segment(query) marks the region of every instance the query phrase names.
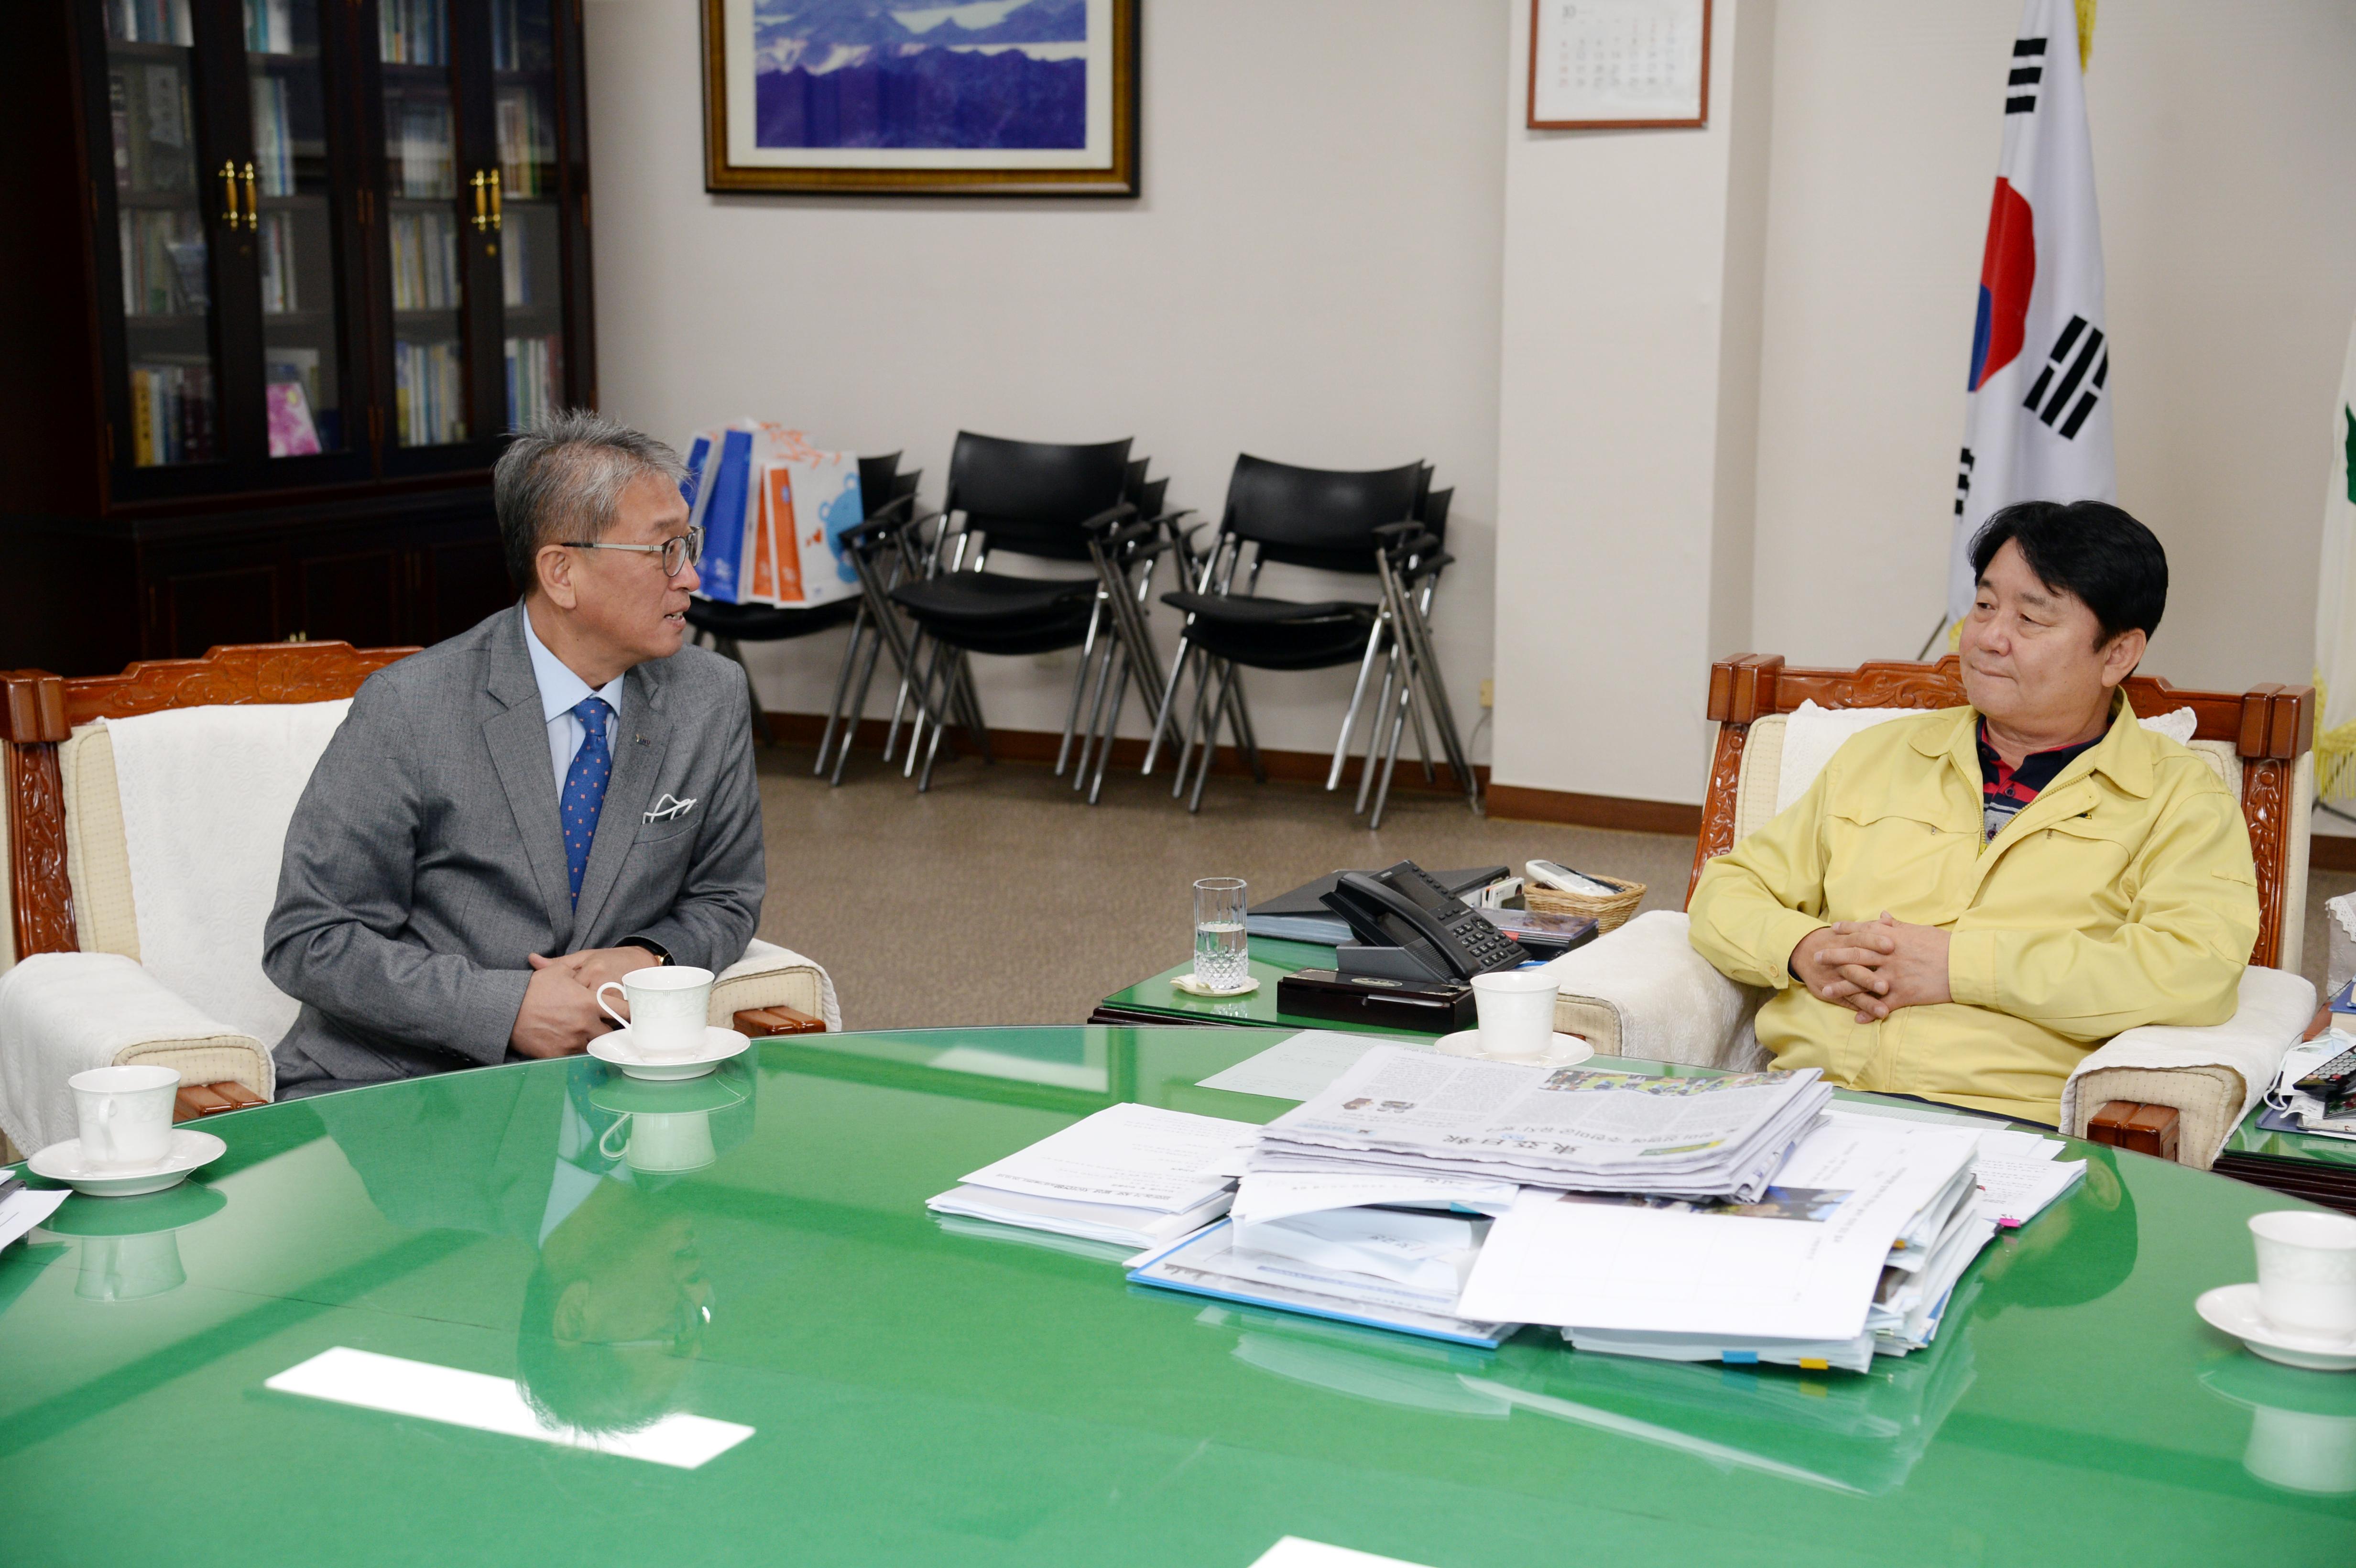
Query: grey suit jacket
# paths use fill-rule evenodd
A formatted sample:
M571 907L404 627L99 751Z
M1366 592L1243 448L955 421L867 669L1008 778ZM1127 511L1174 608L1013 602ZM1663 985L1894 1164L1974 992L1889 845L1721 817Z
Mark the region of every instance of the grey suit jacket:
M303 1008L274 1051L281 1098L504 1061L530 975L529 954L556 955L647 936L684 964L720 969L740 958L755 927L766 885L758 802L741 669L695 645L629 670L615 734L615 763L576 907L571 895L545 725L518 605L368 678L311 778L289 826L275 905L265 930L264 971ZM665 795L695 804L685 813L649 822L644 816Z

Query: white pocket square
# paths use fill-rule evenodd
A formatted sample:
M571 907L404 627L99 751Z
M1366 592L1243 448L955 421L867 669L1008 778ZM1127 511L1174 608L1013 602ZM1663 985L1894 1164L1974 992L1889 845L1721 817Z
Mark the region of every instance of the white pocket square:
M649 824L659 821L675 819L683 816L694 807L697 803L696 798L679 799L666 792L652 808L644 813L643 821Z

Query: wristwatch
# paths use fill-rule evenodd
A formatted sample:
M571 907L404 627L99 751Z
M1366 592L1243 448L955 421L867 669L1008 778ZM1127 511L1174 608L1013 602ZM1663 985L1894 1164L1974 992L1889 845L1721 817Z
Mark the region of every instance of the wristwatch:
M637 946L652 954L659 965L670 965L675 962L669 951L661 945L649 938L642 936L633 936L621 939L617 945L631 945Z

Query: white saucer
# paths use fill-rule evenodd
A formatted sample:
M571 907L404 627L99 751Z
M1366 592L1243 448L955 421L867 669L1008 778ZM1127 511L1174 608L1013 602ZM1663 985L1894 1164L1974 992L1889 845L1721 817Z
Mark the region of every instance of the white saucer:
M703 1076L714 1071L720 1063L744 1052L752 1041L740 1031L707 1025L703 1048L698 1052L649 1057L636 1051L626 1026L592 1040L587 1048L589 1055L616 1067L627 1075L646 1080L680 1080Z
M2356 1371L2356 1334L2338 1339L2291 1334L2273 1327L2259 1312L2260 1286L2254 1282L2214 1288L2201 1295L2196 1301L2196 1312L2211 1326L2242 1340L2253 1353L2284 1364L2315 1371Z
M1493 1056L1481 1049L1478 1029L1450 1033L1438 1040L1436 1049L1443 1054L1498 1061L1520 1065L1565 1066L1585 1061L1594 1054L1592 1046L1581 1037L1558 1031L1553 1035L1551 1048L1542 1056Z
M1260 982L1258 977L1248 976L1242 985L1231 988L1216 989L1201 986L1189 972L1173 977L1170 982L1173 989L1184 994L1200 997L1218 999L1234 997L1252 994L1259 989Z
M180 1184L192 1171L226 1153L226 1143L214 1135L177 1126L172 1131L165 1157L155 1165L129 1169L92 1169L85 1164L79 1137L51 1145L30 1157L27 1165L34 1173L48 1179L69 1183L79 1192L96 1197L124 1197L160 1191Z

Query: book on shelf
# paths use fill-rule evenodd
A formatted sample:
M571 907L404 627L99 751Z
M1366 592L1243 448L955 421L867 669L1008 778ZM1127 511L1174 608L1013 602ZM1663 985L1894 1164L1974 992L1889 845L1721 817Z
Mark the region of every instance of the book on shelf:
M262 214L258 234L261 265L262 304L264 314L287 314L300 309L294 263L294 215L282 210Z
M270 197L289 197L295 193L292 137L289 120L290 84L282 78L260 73L250 79L258 194Z
M455 150L450 103L444 98L411 99L394 96L387 100L388 156L395 196L414 199L447 199L456 197Z
M245 46L249 51L268 54L289 54L294 49L292 0L243 0Z
M178 61L123 63L112 68L109 74L109 109L117 189L123 191L195 193L189 132L194 113L186 74Z
M202 364L159 361L134 363L130 371L134 464L146 466L209 459L212 455L212 392L209 368Z
M109 37L119 41L170 44L185 48L194 47L192 18L188 0L107 0L106 14Z
M322 450L317 432L301 380L272 380L266 384L269 453L272 457L313 454Z
M501 265L503 304L509 308L532 304L529 262L528 228L519 224L514 228L505 230L499 251Z
M455 341L444 340L430 343L397 342L395 347L396 421L401 445L411 446L450 443L466 439L463 363Z
M264 351L264 378L266 382L294 382L302 385L316 424L319 421L321 350L316 347L273 345L266 345Z
M541 91L530 85L501 86L496 97L497 133L503 188L508 197L530 198L551 195L556 148L555 130Z
M544 0L493 0L493 68L499 72L550 69L552 60L552 14Z
M389 231L395 309L402 311L456 308L463 301L458 275L456 219L453 214L442 211L392 213Z
M124 313L133 315L164 315L204 311L209 307L206 243L199 214L187 208L124 208L118 212L118 233L122 260Z
M448 65L448 0L379 0L380 58L388 64Z
M522 430L553 411L558 403L557 387L561 379L561 345L553 336L508 337L505 342L506 389L509 428Z

